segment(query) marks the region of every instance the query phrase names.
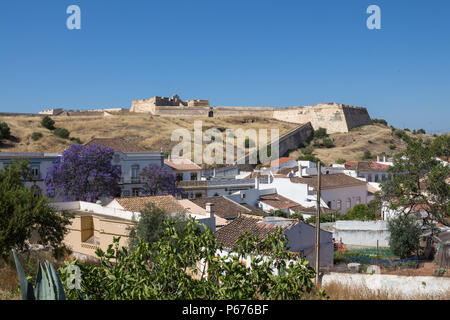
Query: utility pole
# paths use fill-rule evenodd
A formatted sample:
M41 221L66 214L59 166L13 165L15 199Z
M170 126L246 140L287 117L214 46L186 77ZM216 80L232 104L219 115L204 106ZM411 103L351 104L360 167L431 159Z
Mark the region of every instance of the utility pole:
M316 226L315 224L316 230L315 251L315 269L316 275L315 282L317 287L320 285L319 280L319 275L320 267L319 269L320 261L319 257L320 253L320 202L321 179L321 164L319 160L317 163L317 170L318 184L316 196L317 205L316 218Z

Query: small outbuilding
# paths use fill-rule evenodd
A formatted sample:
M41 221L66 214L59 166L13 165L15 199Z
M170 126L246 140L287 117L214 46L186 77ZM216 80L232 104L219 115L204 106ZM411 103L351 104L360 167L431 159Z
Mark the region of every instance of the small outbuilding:
M440 233L435 237L437 241L437 245L435 257L434 262L441 267L446 268L450 268L450 231L445 231L447 232L442 232Z

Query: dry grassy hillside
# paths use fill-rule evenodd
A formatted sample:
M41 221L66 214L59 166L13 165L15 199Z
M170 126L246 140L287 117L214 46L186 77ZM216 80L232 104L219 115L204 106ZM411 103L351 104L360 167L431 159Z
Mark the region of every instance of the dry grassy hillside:
M122 137L150 150L169 152L177 142L171 142L171 134L175 129L184 128L189 130L193 139L194 120L203 120L203 132L209 128L226 129L236 129L241 128L245 130L250 128L257 129L271 129L278 128L280 136L297 127L299 125L276 120L256 118L248 119L240 118L206 118L187 118L163 117L140 114L123 113L110 116L56 116L52 117L57 128L64 128L70 131L70 137L80 138L83 143L93 138L107 138ZM4 140L0 148L0 152L61 152L72 143L68 140L56 137L51 132L40 125L41 117L13 116L0 116L0 122L6 122L10 127L13 138L9 140ZM31 137L33 132L41 132L44 136L35 142Z
M333 141L334 147L330 148L321 147L314 150L313 154L326 163L334 163L339 159L343 159L350 161L362 160L363 155L365 150L369 150L373 156L382 154L383 152L389 156L402 151L406 149L406 143L392 132L391 128L380 124L375 124L355 128L347 133L338 133L330 134L329 137ZM406 132L410 137L420 137L424 139L433 139L433 136L425 134L414 134ZM296 158L302 154L301 149L290 152L289 156ZM391 150L391 145L396 148Z
M175 129L184 128L189 130L193 139L193 128L195 120L203 120L203 131L213 127L220 130L241 128L268 129L278 128L281 136L299 125L271 119L234 117L226 118L210 118L204 117L192 118L188 117L182 118L153 116L145 114L134 114L126 112L118 114L103 116L98 115L94 116L79 115L73 116L53 116L56 128L65 128L70 131L70 137L80 138L83 143L93 138L107 138L122 137L152 151L160 151L169 152L177 142L171 142L171 134ZM329 134L335 146L331 148L316 148L313 153L326 163L330 163L342 158L348 161L361 159L365 150L369 150L375 156L384 152L389 155L402 151L405 147L404 141L393 134L391 128L378 124L355 128L348 133L341 133ZM3 141L0 145L0 152L61 152L73 143L70 140L59 138L40 125L41 117L31 116L0 116L0 122L6 122L11 129L12 139ZM36 141L31 138L32 132L39 132L43 134L42 138ZM296 158L302 154L301 149L290 152L289 156ZM407 133L411 136L419 136L425 138L434 138L429 135ZM396 147L392 149L391 145Z

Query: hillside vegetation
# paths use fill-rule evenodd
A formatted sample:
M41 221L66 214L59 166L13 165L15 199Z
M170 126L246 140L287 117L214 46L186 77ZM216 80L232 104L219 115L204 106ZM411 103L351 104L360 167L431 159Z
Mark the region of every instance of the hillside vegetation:
M171 142L172 132L177 129L189 129L193 141L194 120L201 120L203 124L203 132L210 128L216 128L220 130L231 129L279 129L280 136L295 128L299 125L270 119L240 117L220 118L196 117L184 118L152 116L145 114L120 113L115 115L103 116L57 116L51 117L55 122L54 127L67 129L70 133L70 137L75 137L80 139L83 144L94 138L116 138L121 137L138 144L140 146L152 151L170 152L173 146L179 142ZM41 126L42 117L12 116L1 116L0 122L6 122L11 129L11 138L3 140L0 146L0 152L61 152L75 142L57 136L51 131Z
M396 133L391 127L379 124L356 127L347 133L337 133L329 134L329 139L333 141L333 146L328 148L324 146L320 147L314 147L313 154L327 164L332 163L336 163L339 159L349 161L355 161L364 160L364 153L368 150L371 154L371 159L376 159L377 155L385 154L389 157L396 153L403 151L406 147L406 143ZM402 131L410 137L420 137L425 140L434 138L433 136L425 134L414 134L407 131ZM295 158L304 154L302 149L290 151L289 156Z
M189 130L193 141L193 129L195 120L203 120L203 132L210 128L216 128L223 132L227 129L279 129L280 136L290 131L299 125L267 118L231 117L227 118L187 117L183 118L154 116L146 114L134 114L127 112L121 112L120 114L88 116L84 115L58 116L51 117L55 122L54 127L68 130L71 136L67 139L57 135L57 132L44 128L41 123L42 117L30 116L0 116L0 122L6 122L10 128L11 134L10 139L3 139L0 145L0 152L62 152L72 144L77 142L69 139L79 139L78 142L86 143L93 138L109 138L122 137L151 151L157 151L170 152L173 146L179 142L170 141L173 130L184 128ZM331 163L339 160L353 161L362 159L365 151L369 151L374 159L379 154L384 153L389 156L405 149L406 144L395 132L392 128L381 124L375 124L352 129L349 133L338 133L330 134L328 138L332 141L332 146L315 146L313 154L326 163ZM302 155L302 149L290 151L289 156L296 158ZM434 137L424 134L414 134L410 132L404 131L408 135L429 139Z

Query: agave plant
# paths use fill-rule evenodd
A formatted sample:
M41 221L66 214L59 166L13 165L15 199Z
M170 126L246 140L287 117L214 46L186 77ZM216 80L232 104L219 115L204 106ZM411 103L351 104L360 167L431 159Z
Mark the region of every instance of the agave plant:
M39 261L35 285L34 287L28 280L15 251L12 250L19 278L22 300L66 300L66 298L61 281L54 267L46 260L44 262L44 267Z

